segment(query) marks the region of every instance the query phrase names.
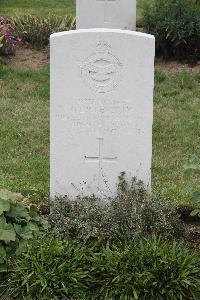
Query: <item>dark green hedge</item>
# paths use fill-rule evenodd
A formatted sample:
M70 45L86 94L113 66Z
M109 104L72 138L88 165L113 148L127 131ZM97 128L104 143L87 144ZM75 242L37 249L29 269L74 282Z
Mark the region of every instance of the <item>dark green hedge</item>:
M147 32L154 35L156 39L156 55L162 55L166 58L170 58L185 59L194 61L198 61L200 58L200 1L176 0L155 0L155 4L151 6L147 6L145 10L144 15L143 24L145 32Z

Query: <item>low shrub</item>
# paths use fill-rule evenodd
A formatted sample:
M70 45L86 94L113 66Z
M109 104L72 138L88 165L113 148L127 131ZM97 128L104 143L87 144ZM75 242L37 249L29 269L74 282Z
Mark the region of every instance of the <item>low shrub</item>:
M156 51L157 55L162 55L166 58L173 58L193 60L198 61L200 57L200 7L197 1L181 0L155 0L155 4L151 6L147 6L144 12L144 17L143 22L144 30L149 33L155 35L156 41Z
M7 271L9 258L20 254L24 251L26 251L27 241L33 238L38 235L40 227L48 227L47 221L43 220L37 213L36 207L31 205L29 206L24 204L23 197L19 194L12 193L6 190L0 190L0 271L4 272Z
M22 43L22 39L18 36L15 35L14 32L15 27L10 24L10 20L6 18L2 17L0 17L0 54L9 55L11 55L15 54L15 53L17 46L21 44Z
M104 216L106 212L106 207L102 204L100 200L94 197L90 197L86 198L83 198L72 201L66 198L58 199L52 203L52 207L51 212L49 216L49 220L51 227L52 233L56 236L60 237L64 237L68 236L78 241L82 241L86 238L95 238L104 233L103 232L102 229L104 221Z
M98 239L90 246L81 246L73 242L67 238L63 239L54 239L47 236L29 243L28 252L20 257L12 264L13 270L8 281L1 286L1 291L0 296L2 300L25 299L42 299L99 300L135 299L150 300L160 299L165 300L180 300L199 299L200 293L200 269L198 257L195 253L191 253L183 244L164 242L160 239L151 238L143 239L136 239L117 246L112 244L108 244L102 243L102 238Z
M49 217L49 221L52 226L53 233L57 236L68 236L82 242L85 238L94 239L101 235L109 240L123 240L127 237L139 235L161 235L167 238L179 238L184 236L184 227L181 221L175 205L163 199L159 195L150 197L143 186L142 182L138 182L134 177L129 184L125 178L125 173L122 173L119 178L118 188L116 196L104 203L101 200L94 197L83 198L73 201L69 199L57 199L52 205L52 211Z
M49 14L47 17L29 15L19 16L12 18L12 24L15 28L16 34L21 36L25 42L29 43L33 46L39 48L46 47L49 43L49 38L52 33L57 32L64 31L75 28L75 18L70 16L63 17Z

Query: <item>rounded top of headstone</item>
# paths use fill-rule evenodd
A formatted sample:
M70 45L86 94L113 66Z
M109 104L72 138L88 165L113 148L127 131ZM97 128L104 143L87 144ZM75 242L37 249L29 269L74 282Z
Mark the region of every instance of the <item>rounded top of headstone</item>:
M116 29L98 28L94 28L92 29L83 29L73 30L61 32L51 34L50 38L52 39L54 38L71 35L76 34L96 33L107 33L120 34L124 34L140 38L143 38L155 40L155 37L152 35L145 33L135 31Z

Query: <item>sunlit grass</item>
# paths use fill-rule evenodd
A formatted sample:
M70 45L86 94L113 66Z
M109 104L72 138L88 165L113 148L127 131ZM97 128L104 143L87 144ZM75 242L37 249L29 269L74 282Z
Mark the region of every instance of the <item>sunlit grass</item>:
M26 193L36 190L42 193L48 193L49 185L49 95L49 72L47 68L41 71L21 71L13 70L7 67L0 67L0 88L1 92L0 103L0 147L1 151L0 162L0 186L8 188L15 191L20 191Z
M52 14L62 15L71 14L75 15L75 4L76 0L22 0L1 0L0 3L0 15L11 16L15 15L16 14L27 14L44 15L48 15L48 13L54 13Z
M199 184L199 180L198 176L193 176L187 179L184 173L184 166L191 154L200 155L200 148L198 147L200 143L199 135L200 121L199 117L200 113L199 99L200 89L200 73L178 72L168 72L160 71L156 73L156 83L154 101L154 115L153 168L153 189L160 191L168 198L179 203L186 203L188 198L187 194L190 187L196 189Z
M0 15L11 16L23 14L27 14L40 15L44 16L49 14L50 13L56 14L59 15L63 15L70 14L75 16L76 7L76 0L42 0L44 1L38 0L16 0L18 1L10 0L1 0L0 3ZM155 0L137 0L137 19L140 25L140 23L144 8L146 3L150 3L154 1Z

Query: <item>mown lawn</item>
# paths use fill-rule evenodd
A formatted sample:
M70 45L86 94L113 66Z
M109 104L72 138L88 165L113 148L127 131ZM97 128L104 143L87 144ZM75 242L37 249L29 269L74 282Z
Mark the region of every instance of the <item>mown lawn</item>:
M12 0L1 0L0 3L0 15L8 16L12 16L16 14L27 14L42 15L46 15L49 13L51 13L59 15L63 15L70 14L75 15L75 10L76 0L16 0L18 1ZM153 0L137 0L137 19L140 20L142 15L142 13L146 3L149 3L155 1Z
M154 102L154 120L153 143L153 189L160 192L167 198L179 203L187 203L189 189L193 188L197 191L197 185L200 189L199 175L186 177L184 173L184 167L191 155L195 154L200 158L200 137L199 133L200 123L200 107L199 103L200 87L200 73L184 72L171 72L164 71L160 72L156 72L156 76Z
M49 13L51 13L59 15L71 14L75 15L75 6L76 0L16 0L1 0L0 3L0 13L1 15L12 16L16 14L28 14L26 13L37 15L46 15Z
M0 89L1 93L0 100L0 147L1 151L0 160L0 187L5 188L25 194L31 194L36 193L39 197L43 195L48 195L49 189L49 69L45 68L39 71L11 69L9 66L0 66ZM156 78L154 104L153 175L153 189L162 193L165 197L181 204L185 204L190 203L187 189L191 187L196 188L199 183L198 178L194 176L187 178L184 176L183 167L190 155L194 153L199 154L200 150L197 146L200 144L199 135L200 121L199 117L200 113L199 99L200 89L200 73L195 72L157 71Z
M47 68L40 71L23 71L13 70L8 67L3 67L0 65L0 119L0 153L0 186L15 191L19 191L26 194L37 192L39 194L48 193L49 187L49 72Z

